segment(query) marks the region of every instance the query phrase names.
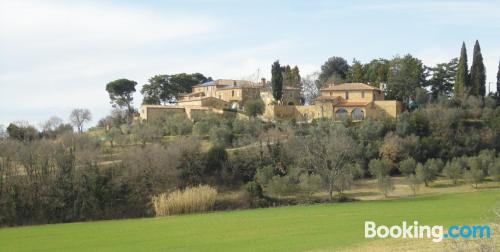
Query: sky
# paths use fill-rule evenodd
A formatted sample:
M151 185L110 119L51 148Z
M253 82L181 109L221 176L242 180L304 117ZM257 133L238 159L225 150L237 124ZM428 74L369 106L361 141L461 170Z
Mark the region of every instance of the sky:
M142 100L139 89L152 75L199 72L215 79L221 78L232 79L270 77L271 63L279 58L281 64L297 65L303 76L317 71L330 56L341 56L351 62L354 58L363 62L376 58L388 58L409 53L431 66L458 57L462 41L466 43L470 66L472 59L472 50L475 40L479 39L487 73L487 82L491 82L491 90L495 92L496 75L500 58L500 1L445 1L441 0L397 1L262 1L258 0L246 1L224 0L144 1L108 0L84 1L0 0L0 125L6 126L13 121L23 120L37 126L53 115L66 120L73 108L89 108L93 115L92 125L112 110L105 88L107 82L120 78L127 78L139 82L133 103L138 108Z

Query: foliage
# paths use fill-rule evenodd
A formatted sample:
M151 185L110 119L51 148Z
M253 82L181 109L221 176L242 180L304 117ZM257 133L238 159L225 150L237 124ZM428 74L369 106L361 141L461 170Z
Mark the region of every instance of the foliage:
M424 181L426 187L427 186L428 186L430 182L431 182L436 179L438 175L441 171L443 169L444 165L443 161L440 159L428 159L418 172L419 177ZM417 171L418 169L418 164L417 166Z
M281 67L282 71L283 79L283 86L286 87L298 87L299 89L301 82L301 77L299 72L299 68L296 66L292 68L288 65Z
M412 158L410 157L404 160L399 163L399 169L402 174L406 176L411 176L409 175L414 174L417 164L417 162Z
M39 136L38 132L36 128L26 123L22 122L13 122L15 123L10 123L8 127L7 128L7 133L11 139L15 139L21 141L32 141L39 137Z
M454 93L455 97L460 98L465 98L465 95L469 92L470 86L470 77L468 68L467 57L465 42L463 42L461 49L460 57L458 63L456 75L454 87Z
M384 159L375 159L370 161L369 166L369 170L372 175L376 177L377 181L377 187L383 194L386 198L388 195L388 193L394 190L394 186L392 181L389 175L390 169L390 165L388 161Z
M344 179L348 179L352 171L351 167L347 165L354 161L356 147L354 141L347 133L345 129L337 125L330 125L325 122L320 122L317 126L311 128L309 137L305 140L304 145L305 149L304 156L304 163L323 179L325 188L329 194L329 199L333 200L333 192L336 188L341 195L342 189L346 187ZM343 186L336 186L336 184L343 184ZM344 183L339 183L342 179Z
M475 96L484 97L486 94L486 78L485 67L484 65L480 47L478 40L476 40L473 51L473 59L471 67L470 76L470 83L471 87L470 94Z
M385 197L388 197L388 193L394 190L395 188L390 176L388 175L384 175L386 176L378 177L377 178L377 187L382 193Z
M466 166L465 160L462 158L455 158L449 162L448 161L443 170L444 175L451 180L452 180L453 184L457 184L457 180L462 177Z
M134 110L132 106L133 97L133 93L136 91L135 87L137 84L137 82L131 80L125 79L119 79L109 82L106 86L106 90L108 93L113 107L127 108L129 118L129 122L131 120L131 116Z
M422 182L420 178L414 174L410 174L407 178L409 186L412 191L415 196L416 194L419 189Z
M245 112L248 116L255 117L256 117L263 114L265 109L265 105L263 101L260 99L256 99L254 100L250 100L246 102L245 101L244 108Z
M192 133L193 129L193 124L191 120L190 121L184 113L177 113L167 117L163 123L163 129L165 133L165 135L188 135Z
M281 101L283 93L283 76L281 71L281 67L279 62L278 60L273 63L271 71L272 76L271 78L271 82L272 92L273 96L276 101Z
M364 72L365 70L363 66L359 60L353 59L352 65L351 66L348 71L347 78L347 82L356 83L362 83L366 82L364 78L365 78L365 74Z
M148 84L143 85L140 93L144 95L143 104L158 104L174 102L176 98L179 94L184 93L191 92L193 86L199 84L207 82L213 80L209 77L205 77L203 74L199 73L185 74L187 73L178 73L180 74L168 75L163 74L161 75L156 75L152 77L148 80Z
M322 183L323 183L322 179L319 175L309 174L304 173L299 176L299 186L300 190L304 192L310 197L313 193L318 191L322 189Z
M437 100L439 96L450 97L453 91L453 86L455 83L455 79L457 75L458 59L454 58L448 62L444 63L440 63L433 67L429 68L432 77L428 80L428 84L431 88L431 96L433 101Z
M499 181L500 181L500 157L497 157L493 163L492 162L488 168L488 173L494 180Z
M483 171L477 167L473 166L474 167L470 167L470 169L465 171L464 175L465 181L471 184L476 188L478 187L478 184L483 182L485 176L484 175Z
M246 190L251 199L258 199L263 198L263 191L262 187L258 182L254 181L251 181L246 184Z
M386 83L387 81L389 69L389 61L385 59L373 59L373 60L363 66L363 67L365 74L365 78L364 76L365 81L378 88L381 83Z
M297 192L299 188L298 185L298 181L296 177L291 175L280 176L276 175L278 176L273 176L267 185L267 190L272 193L278 195L290 195Z
M386 88L386 99L394 99L408 104L410 99L415 99L415 90L423 85L425 81L424 68L422 62L418 59L408 54L403 57L397 56L392 59L389 65L388 80Z
M230 128L226 126L221 126L219 127L215 127L209 130L210 139L214 145L218 145L225 146L229 146L233 143L234 135Z
M321 71L318 79L320 88L329 82L338 83L342 83L346 80L349 68L349 65L345 59L341 57L334 56L328 59L321 67Z

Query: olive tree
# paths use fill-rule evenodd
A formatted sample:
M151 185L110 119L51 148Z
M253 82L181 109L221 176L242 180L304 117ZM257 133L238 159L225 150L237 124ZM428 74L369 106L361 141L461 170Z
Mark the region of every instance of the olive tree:
M356 146L354 141L347 133L345 129L339 126L330 124L326 122L320 122L317 126L311 129L311 134L307 137L304 145L305 151L304 153L305 157L304 161L307 162L307 166L312 168L314 172L322 178L324 187L328 192L330 201L333 199L333 191L337 189L341 197L344 189L348 188L352 181L354 174L351 166L354 161L355 155L354 155Z

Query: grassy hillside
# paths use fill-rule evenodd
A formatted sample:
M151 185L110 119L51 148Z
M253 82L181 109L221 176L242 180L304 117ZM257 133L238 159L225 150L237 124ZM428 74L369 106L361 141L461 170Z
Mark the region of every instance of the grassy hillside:
M284 251L327 250L355 246L368 242L364 237L364 220L372 220L382 224L397 224L404 220L417 220L423 224L443 224L441 225L488 223L488 212L500 202L500 190L484 190L477 192L431 196L407 199L313 205L212 213L206 214L144 219L65 224L0 229L0 243L3 251L180 251L231 251L236 249L240 251Z

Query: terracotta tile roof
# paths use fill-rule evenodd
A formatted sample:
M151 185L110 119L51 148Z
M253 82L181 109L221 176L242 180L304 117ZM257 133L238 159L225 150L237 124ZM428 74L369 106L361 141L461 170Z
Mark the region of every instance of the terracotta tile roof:
M314 99L316 100L338 100L343 99L339 96L319 96Z
M335 106L342 107L361 107L369 105L371 103L372 103L371 101L367 102L355 102L343 101L338 104Z
M362 83L342 83L344 84L332 85L327 86L329 87L322 88L319 90L326 91L341 91L360 90L379 90L378 88Z
M183 97L194 96L200 94L204 94L204 92L200 91L198 92L194 92L190 93L180 94L179 97Z
M216 80L207 82L195 85L194 87L201 87L219 85L226 86L231 85L235 85L233 84L240 85L251 85L252 83L252 82L245 80L241 80L223 79L218 79Z

